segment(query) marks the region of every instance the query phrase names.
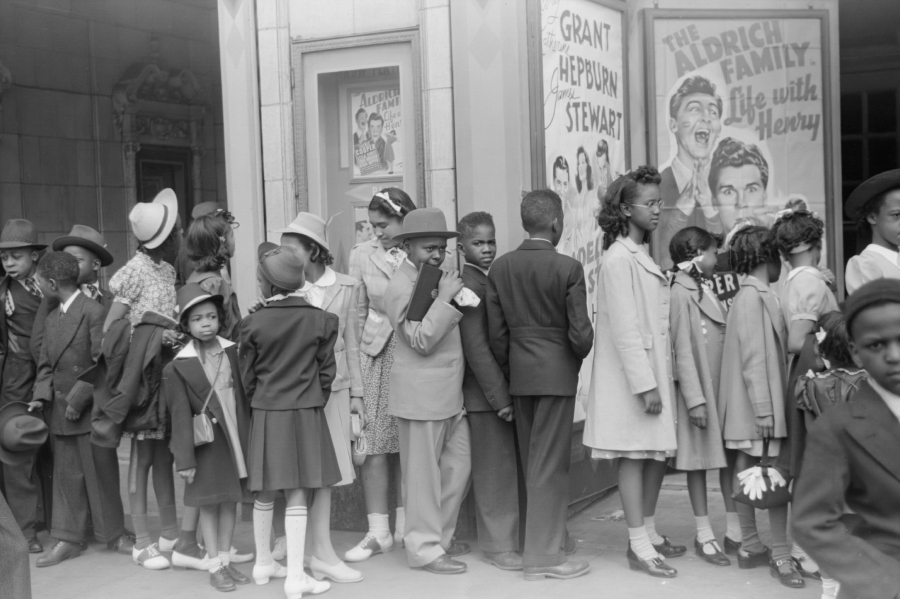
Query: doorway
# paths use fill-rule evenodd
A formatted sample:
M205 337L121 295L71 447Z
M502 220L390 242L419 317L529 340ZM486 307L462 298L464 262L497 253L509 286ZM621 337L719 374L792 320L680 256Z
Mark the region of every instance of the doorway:
M191 178L191 151L187 149L158 146L142 146L136 157L137 198L138 202L150 202L163 189L170 188L175 191L183 228L188 228L190 209L193 205Z

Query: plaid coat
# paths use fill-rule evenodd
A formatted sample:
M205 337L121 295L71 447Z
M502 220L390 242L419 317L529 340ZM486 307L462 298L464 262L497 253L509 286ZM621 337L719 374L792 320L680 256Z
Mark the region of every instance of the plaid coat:
M378 239L373 239L355 246L351 251L349 262L349 275L362 283L359 288L357 308L361 333L359 351L373 357L378 355L383 349L393 331L385 310L384 295L395 269L384 259L387 253Z

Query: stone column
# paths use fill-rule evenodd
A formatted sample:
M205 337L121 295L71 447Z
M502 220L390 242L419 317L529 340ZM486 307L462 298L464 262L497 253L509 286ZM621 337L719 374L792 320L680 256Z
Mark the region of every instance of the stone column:
M128 140L130 136L132 115L126 113L123 118L123 136L126 140L123 144L124 178L124 182L127 195L127 200L124 207L125 213L125 222L127 222L127 214L138 201L138 196L137 189L138 185L136 169L136 156L140 149L140 143ZM128 257L132 256L138 248L138 242L135 236L129 232L127 236Z

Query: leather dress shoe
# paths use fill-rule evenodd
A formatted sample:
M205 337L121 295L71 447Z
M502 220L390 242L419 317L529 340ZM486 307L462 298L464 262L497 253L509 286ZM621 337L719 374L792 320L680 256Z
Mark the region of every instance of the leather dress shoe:
M494 566L502 570L513 571L518 571L523 570L523 557L514 552L506 552L494 553L484 552L482 560L486 563Z
M125 534L123 534L116 539L107 543L107 549L126 555L131 555L134 545L134 539L130 538Z
M768 548L763 551L755 553L745 552L749 555L745 556L743 551L738 551L738 564L740 569L750 569L768 564L770 560L770 552Z
M648 562L638 557L631 548L629 543L629 547L626 556L631 570L642 571L653 577L666 578L673 578L677 576L677 571L666 563L662 558L656 557Z
M771 576L778 579L782 585L791 588L801 588L805 587L805 581L796 569L793 558L789 557L788 558L776 560L770 560L769 565Z
M467 571L467 566L465 563L454 560L445 554L423 567L423 569L428 572L436 574L459 574Z
M226 592L234 591L236 588L235 583L229 575L225 567L223 566L214 572L211 572L209 576L210 585L214 587L217 591Z
M713 565L720 566L730 566L731 562L727 556L723 553L714 539L701 544L695 537L694 544L696 555L705 561ZM706 551L707 548L712 549L711 553Z
M44 549L37 537L32 537L27 539L28 549L29 553L34 554L39 553L43 553Z
M232 580L235 584L242 585L250 584L252 579L236 569L235 569L233 565L229 564L230 565L223 566L227 574Z
M58 564L65 560L77 557L81 554L82 548L80 544L67 541L57 541L46 554L37 559L36 564L37 567L44 567L53 566Z
M657 553L666 558L673 558L683 556L687 551L687 546L673 545L668 537L662 536L664 542L658 545L654 544L653 546Z
M471 550L468 544L451 540L450 546L446 549L445 553L452 558L461 556L466 554L470 552Z
M524 567L524 578L528 581L533 581L542 580L546 578L567 579L575 578L587 574L590 570L590 564L582 560L572 560L556 566L532 566Z
M723 544L724 550L725 555L737 555L741 547L741 541L734 541L725 535Z

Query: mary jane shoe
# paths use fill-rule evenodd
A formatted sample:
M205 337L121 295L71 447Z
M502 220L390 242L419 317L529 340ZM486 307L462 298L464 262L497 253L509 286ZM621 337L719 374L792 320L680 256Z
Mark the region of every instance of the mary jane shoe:
M730 566L732 561L723 553L715 539L701 543L696 537L694 543L696 555L705 561L713 565L720 566ZM713 550L707 553L707 549Z

